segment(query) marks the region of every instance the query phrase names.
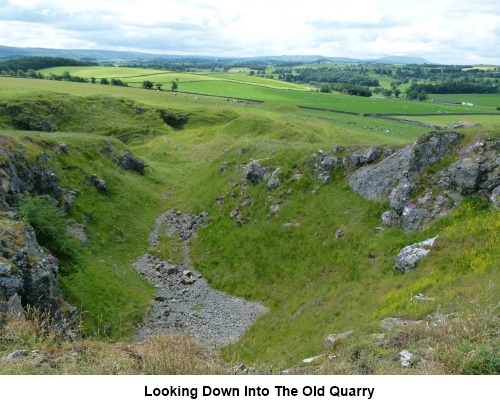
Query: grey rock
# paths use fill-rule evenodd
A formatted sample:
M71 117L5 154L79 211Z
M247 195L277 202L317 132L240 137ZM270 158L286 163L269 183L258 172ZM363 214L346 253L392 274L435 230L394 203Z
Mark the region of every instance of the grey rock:
M406 350L404 350L399 353L400 357L400 362L403 367L408 367L412 365L413 363L414 355L408 351Z
M145 162L138 158L134 156L133 156L131 152L127 152L126 154L122 156L119 160L119 165L124 168L128 170L134 171L140 174L144 174L145 169L147 165L146 166Z
M405 180L410 181L415 179L424 167L434 164L444 157L450 150L452 146L456 145L462 137L458 134L453 132L448 133L438 134L432 133L424 136L413 144L407 146L375 164L364 167L359 169L352 174L349 179L349 184L353 190L371 200L386 198L399 181Z
M491 204L496 207L500 207L500 186L497 186L492 192L490 199Z
M105 181L96 175L93 175L88 179L90 184L95 187L98 192L102 194L107 195L109 194L109 190L108 185Z
M323 169L328 171L333 169L337 167L338 160L336 157L332 156L327 156L322 160L321 165L323 168Z
M56 321L57 327L74 322L77 314L77 309L66 302L58 284L58 262L49 252L38 245L33 229L16 221L11 221L0 225L4 239L0 239L0 248L8 248L11 253L8 259L4 259L0 265L0 301L7 302L11 310L21 313L20 302L23 306L30 306L51 314ZM16 240L17 245L10 244L11 240Z
M407 146L394 154L379 162L373 165L367 166L359 169L350 176L348 181L351 188L369 200L375 200L385 198L408 169L408 164L412 151L412 146Z
M59 143L58 150L62 153L67 154L65 155L70 155L69 150L66 144L63 143Z
M280 205L278 204L276 204L271 206L270 205L269 210L273 213L277 213L279 210L280 209Z
M472 159L468 158L461 161L462 162L457 162L451 165L448 170L451 182L453 186L464 194L469 194L478 189L481 174L480 165Z
M396 263L394 267L404 273L407 273L414 269L420 260L428 254L438 236L425 240L425 241L413 244L402 249L396 258Z
M380 150L376 147L370 147L364 154L362 160L363 164L368 164L373 162L379 158L380 156Z
M322 172L317 175L318 180L319 180L323 183L321 184L326 184L330 182L331 180L331 176L326 172Z
M28 355L28 351L26 350L16 350L16 351L9 353L6 357L7 360L13 359L14 358L25 357Z
M401 226L404 232L410 232L419 229L430 216L429 211L421 208L405 207L401 215Z
M382 222L383 226L390 227L399 227L401 222L401 218L400 217L395 211L389 210L390 211L385 211L382 215Z
M244 167L243 172L243 178L249 180L253 183L260 183L268 172L268 169L260 164L257 160L252 160L249 164Z
M350 330L348 331L343 333L337 334L331 334L326 337L324 343L325 348L327 349L331 349L334 345L337 342L345 339L353 334L354 334L354 330Z
M335 239L339 239L345 236L346 231L345 227L342 226L336 230L335 235Z
M412 190L411 184L406 181L402 181L397 187L395 187L392 191L389 196L390 208L397 213L401 214L409 201L410 194Z
M273 190L277 188L281 185L281 182L278 176L278 174L283 170L279 167L277 167L273 172L271 176L268 181L267 186L269 190Z

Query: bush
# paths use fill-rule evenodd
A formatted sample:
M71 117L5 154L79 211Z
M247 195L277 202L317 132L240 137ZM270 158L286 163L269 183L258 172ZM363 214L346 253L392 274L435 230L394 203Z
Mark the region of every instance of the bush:
M33 227L38 243L49 250L60 262L59 270L62 275L67 275L74 272L83 265L83 261L82 248L79 242L67 232L66 228L67 222L60 211L53 205L43 197L27 197L23 204L19 207L19 215L21 219Z

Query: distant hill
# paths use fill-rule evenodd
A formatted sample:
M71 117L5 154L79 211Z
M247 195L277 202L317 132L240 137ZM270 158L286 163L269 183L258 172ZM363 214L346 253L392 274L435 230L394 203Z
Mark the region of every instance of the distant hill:
M384 57L372 60L371 61L376 63L397 64L426 64L430 63L430 62L422 58L417 57L397 56L386 56L388 57Z
M424 64L429 62L422 58L417 57L395 56L389 56L376 59L360 59L345 57L327 57L319 55L289 55L246 57L237 58L233 57L202 56L200 55L180 55L158 54L136 52L105 50L33 48L10 47L0 45L0 59L10 59L15 57L34 56L40 56L59 57L77 59L88 61L93 61L130 60L137 59L141 60L148 59L168 59L191 58L229 60L236 60L256 62L256 61L273 63L280 62L299 62L303 63L322 62L368 63L407 64Z

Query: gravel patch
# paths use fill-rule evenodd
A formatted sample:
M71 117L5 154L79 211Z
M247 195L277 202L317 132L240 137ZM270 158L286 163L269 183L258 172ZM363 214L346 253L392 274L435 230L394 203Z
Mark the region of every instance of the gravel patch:
M238 341L257 318L261 314L267 310L263 305L229 295L209 287L207 281L193 267L190 260L188 240L204 222L206 213L193 217L174 210L170 210L158 217L154 230L150 235L150 244L155 247L162 224L167 224L167 234L171 236L177 234L183 247L184 259L181 263L163 261L150 254L144 254L133 263L135 268L149 280L157 289L156 297L143 322L137 326L135 336L137 340L142 340L150 336L171 333L179 333L187 335L205 345L212 347L222 347Z

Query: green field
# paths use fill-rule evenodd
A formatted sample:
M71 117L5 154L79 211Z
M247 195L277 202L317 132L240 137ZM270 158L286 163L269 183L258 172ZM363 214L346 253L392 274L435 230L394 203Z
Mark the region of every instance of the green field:
M155 83L162 83L168 88L172 80L177 80L181 83L186 82L197 82L207 80L221 80L231 82L250 83L259 86L300 90L308 89L310 88L301 85L241 74L223 73L185 73L148 69L120 67L58 67L40 70L40 72L45 75L55 74L62 75L66 70L72 75L87 78L95 77L96 79L105 78L115 78L123 80L133 86L142 86L143 80L149 80Z
M480 107L491 107L495 108L500 107L500 94L433 94L429 95L429 99L435 98L436 99L448 100L458 102L472 103L479 108Z
M438 116L433 115L429 116L416 116L412 117L404 116L394 116L394 118L403 119L409 119L415 121L436 125L445 126L461 121L465 121L467 124L472 125L475 123L478 123L482 126L488 128L500 128L500 116L496 115L468 115Z
M495 112L487 105L480 107L470 107L459 105L450 105L416 102L403 99L390 99L358 97L339 94L325 94L311 91L304 86L275 80L235 74L213 73L182 73L158 71L149 69L95 67L85 68L66 68L43 69L42 73L47 74L51 72L61 74L66 70L72 74L87 78L94 77L120 78L135 87L140 87L143 80L149 80L155 83L163 83L166 89L172 80L179 79L179 91L233 98L237 98L286 103L317 108L336 109L350 112L365 113L396 114L438 114L478 112Z

